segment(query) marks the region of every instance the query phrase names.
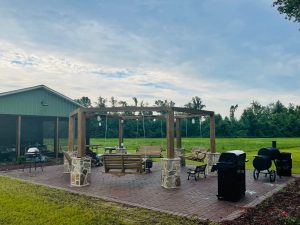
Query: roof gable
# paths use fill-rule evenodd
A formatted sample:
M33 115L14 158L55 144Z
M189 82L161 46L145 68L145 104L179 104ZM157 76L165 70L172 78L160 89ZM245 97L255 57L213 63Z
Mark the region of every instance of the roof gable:
M82 106L78 103L71 99L43 85L33 87L2 93L0 95L0 114L30 115L45 116L49 116L68 117L70 112Z

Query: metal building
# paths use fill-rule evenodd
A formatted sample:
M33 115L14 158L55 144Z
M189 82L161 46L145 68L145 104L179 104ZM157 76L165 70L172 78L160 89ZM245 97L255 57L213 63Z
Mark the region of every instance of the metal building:
M67 97L43 85L31 87L3 93L0 93L0 161L2 162L15 161L17 157L23 155L27 148L34 146L40 146L44 152L52 156L57 157L61 146L67 145L66 141L68 133L68 119L70 112L82 106L78 103Z

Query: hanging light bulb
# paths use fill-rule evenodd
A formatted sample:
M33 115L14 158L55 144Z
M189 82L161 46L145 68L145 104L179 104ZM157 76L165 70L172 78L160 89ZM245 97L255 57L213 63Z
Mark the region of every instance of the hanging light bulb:
M156 122L156 118L155 119L154 117L153 122Z
M192 122L192 124L195 124L195 119L193 117Z
M101 123L100 121L98 125L99 125L99 126L100 128L102 124Z
M98 114L97 119L98 122L101 121L101 118Z

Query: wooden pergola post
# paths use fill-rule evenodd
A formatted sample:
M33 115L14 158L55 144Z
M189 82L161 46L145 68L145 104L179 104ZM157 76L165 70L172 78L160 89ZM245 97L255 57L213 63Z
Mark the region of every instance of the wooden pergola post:
M70 116L69 119L69 123L68 138L68 150L69 154L71 152L73 152L74 140L74 135L75 137L74 130L75 125L74 127L74 125L75 121L74 116Z
M174 112L173 110L169 110L167 117L167 158L172 159L174 158Z
M210 116L210 143L211 153L216 153L215 135L215 120L214 113L211 113Z
M21 127L22 119L20 115L18 115L16 119L17 119L16 130L16 153L17 157L19 157L21 153Z
M122 146L123 140L123 125L124 121L123 118L119 118L119 148L124 147Z
M79 110L78 113L78 148L77 157L80 158L84 157L85 156L85 152L86 136L86 121L85 112L84 112L81 110Z
M54 147L55 157L58 158L59 144L59 118L57 117L54 124Z
M181 131L180 127L181 129L180 125L181 119L177 117L176 120L176 148L181 149L182 145L181 140Z

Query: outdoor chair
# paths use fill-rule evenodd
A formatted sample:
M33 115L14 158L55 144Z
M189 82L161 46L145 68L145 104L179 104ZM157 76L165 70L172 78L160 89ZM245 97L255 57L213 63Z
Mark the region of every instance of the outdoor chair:
M190 177L194 177L196 182L198 177L199 178L200 173L204 175L204 178L206 178L206 174L205 172L207 164L199 166L195 166L197 167L193 170L194 169L190 169L187 171L188 175L188 181Z

